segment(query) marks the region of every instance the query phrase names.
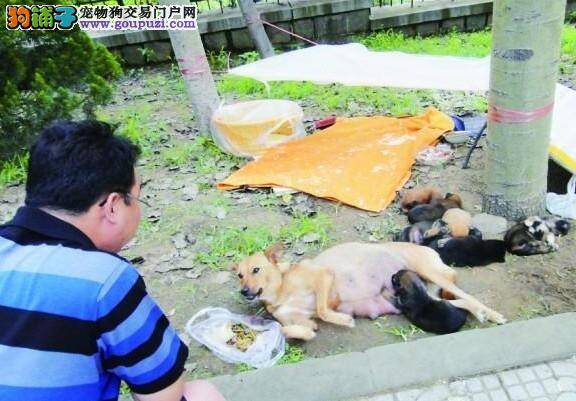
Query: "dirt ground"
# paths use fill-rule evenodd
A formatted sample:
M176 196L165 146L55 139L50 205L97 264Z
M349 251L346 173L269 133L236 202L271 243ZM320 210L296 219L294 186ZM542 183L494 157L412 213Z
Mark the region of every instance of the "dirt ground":
M275 233L294 219L291 214L296 208L305 213L326 215L331 223L325 245L313 236L295 241L288 247L308 256L329 245L347 241L377 241L390 239L392 233L407 223L394 203L382 213L370 213L301 194L283 198L265 191L222 192L215 189L212 184L228 175L236 166L228 160L218 160L211 171L199 172L198 161L204 156L196 155L180 163L166 164L166 151L195 140L194 123L183 93L164 93L150 85L150 78L168 75L168 68L158 68L128 77L119 86L114 103L100 111L101 115L122 118L127 110L137 111L152 107L144 126L151 130L160 130L170 138L159 142L141 161L139 168L144 180L143 197L154 206L144 211L145 219L137 238L123 253L128 259L140 256L145 259L138 267L150 291L190 346L190 358L187 366L190 377L205 377L236 372L239 367L221 362L205 348L190 339L183 329L187 320L203 307L220 306L239 313L255 314L261 306L247 303L240 297L237 279L227 268L232 262L224 263L217 268L209 268L198 260L198 253L211 253L210 243L205 241L205 233L212 229L221 231L238 227L264 227ZM503 314L511 321L571 311L576 306L576 234L560 239L560 251L551 254L524 258L508 255L506 263L479 268L460 268L457 282L464 289ZM357 328L349 329L322 323L317 338L306 344L297 344L304 349L306 358L315 358L350 351L360 351L372 347L421 337L427 334L410 331L404 317L392 316L375 320L357 319ZM466 210L479 214L481 207L483 152L480 147L473 155L470 169L464 170L459 167L468 147L458 146L456 159L447 166L438 168L414 168L410 184L433 185L447 192L457 192L462 195ZM22 185L8 188L0 195L0 221L7 221L22 202L24 189ZM304 103L306 118L316 118L321 112ZM470 319L465 328L487 327ZM444 109L449 114L455 109Z

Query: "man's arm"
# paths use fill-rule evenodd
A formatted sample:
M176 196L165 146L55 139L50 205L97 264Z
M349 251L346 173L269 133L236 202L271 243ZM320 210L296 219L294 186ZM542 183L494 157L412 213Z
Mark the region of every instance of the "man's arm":
M189 382L185 382L182 376L179 380L163 390L153 394L143 395L133 393L133 398L137 401L182 401L182 395L183 393L186 401L226 401L214 385L206 381L201 380Z
M185 383L182 376L177 381L164 389L158 392L151 394L140 394L132 393L133 397L136 401L181 401L184 394L184 389ZM191 399L186 401L192 401Z

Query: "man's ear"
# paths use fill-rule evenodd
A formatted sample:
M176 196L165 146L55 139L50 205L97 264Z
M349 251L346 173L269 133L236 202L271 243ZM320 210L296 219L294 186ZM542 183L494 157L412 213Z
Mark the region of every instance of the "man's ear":
M271 263L276 264L277 264L279 260L283 253L284 247L282 243L276 243L265 250L264 253L267 258Z

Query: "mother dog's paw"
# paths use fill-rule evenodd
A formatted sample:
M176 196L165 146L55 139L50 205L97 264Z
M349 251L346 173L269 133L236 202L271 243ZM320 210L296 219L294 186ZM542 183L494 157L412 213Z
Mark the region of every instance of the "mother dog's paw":
M342 325L348 327L352 328L355 327L355 321L353 317L354 316L345 316L343 319Z

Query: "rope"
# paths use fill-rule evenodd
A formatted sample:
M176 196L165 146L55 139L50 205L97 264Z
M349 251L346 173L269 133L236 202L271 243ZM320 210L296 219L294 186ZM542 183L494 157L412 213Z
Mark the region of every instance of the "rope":
M267 25L278 30L287 34L295 37L309 43L313 45L318 45L318 43L312 41L304 37L287 30L284 29L278 26L264 20L260 19L262 23Z

